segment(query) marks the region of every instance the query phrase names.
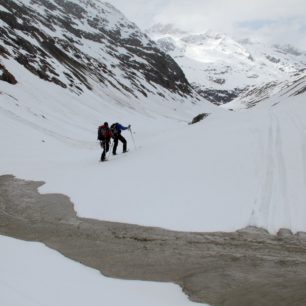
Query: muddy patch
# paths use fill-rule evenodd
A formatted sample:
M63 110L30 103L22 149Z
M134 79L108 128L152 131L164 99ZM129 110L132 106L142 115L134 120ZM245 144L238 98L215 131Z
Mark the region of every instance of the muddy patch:
M8 175L0 177L0 234L20 239L40 242L70 258L100 271L103 275L115 278L169 282L179 284L192 301L213 305L244 306L269 306L273 305L284 306L292 305L299 306L306 306L306 233L293 234L288 230L281 230L278 235L274 236L261 229L251 227L232 233L190 233L170 231L156 228L102 221L77 217L73 205L68 197L60 194L39 194L37 189L43 182L23 181Z

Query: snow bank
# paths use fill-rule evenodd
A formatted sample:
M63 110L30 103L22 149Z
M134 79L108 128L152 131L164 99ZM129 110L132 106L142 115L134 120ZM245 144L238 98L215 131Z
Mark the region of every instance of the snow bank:
M56 252L39 243L31 243L0 236L0 305L28 306L65 306L69 305L80 306L88 305L93 306L105 305L110 306L126 305L141 306L145 305L150 306L180 306L197 305L188 300L178 286L171 284L164 284L151 282L129 281L117 280L104 277L97 271L67 259Z

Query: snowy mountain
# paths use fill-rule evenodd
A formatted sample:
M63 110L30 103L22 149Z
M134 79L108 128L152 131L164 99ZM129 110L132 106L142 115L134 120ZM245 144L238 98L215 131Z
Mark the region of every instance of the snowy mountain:
M278 45L269 46L258 42L253 42L248 39L237 41L224 34L217 33L210 31L202 33L190 33L177 29L172 25L167 25L157 24L148 30L148 35L154 39L162 50L169 54L177 61L184 71L188 79L200 94L208 100L217 104L222 104L232 100L249 90L264 86L269 83L274 82L278 83L289 79L300 72L306 66L306 52L302 52L289 45L280 46Z
M164 96L168 91L184 96L191 94L191 88L182 71L171 57L160 51L154 42L141 32L137 26L126 19L118 10L108 3L89 0L9 0L0 0L0 29L1 33L0 52L1 59L13 59L40 78L66 88L78 94L82 93L85 89L92 89L98 84L116 89L124 94L136 96L152 94ZM12 83L20 81L9 70L1 60L0 70L2 79Z
M180 285L193 301L220 306L226 304L232 306L258 305L269 296L262 305L288 305L298 301L305 305L306 159L306 88L304 72L300 70L305 55L290 47L274 47L263 53L261 47L246 41L240 43L218 34L192 35L170 28L160 37L177 62L189 63L185 71L187 78L211 96L215 94L224 101L240 96L222 107L218 107L198 97L177 64L133 24L112 6L104 2L79 0L0 0L0 129L1 147L0 170L0 235L0 249L0 305L30 306L139 305L189 306L194 305L176 286L163 282L173 282ZM115 157L109 151L107 163L100 163L101 148L96 139L98 126L105 121L132 125L132 129L121 132L128 142L129 154L121 154L121 143ZM61 254L83 263L92 254L91 268L99 267L102 273L65 258ZM107 279L121 264L125 269L115 276L135 281ZM201 113L209 114L198 124L188 125L192 118ZM64 209L75 214L74 219L67 213L62 217L63 198L71 204ZM248 235L246 226L260 227L259 234ZM222 258L212 269L217 250L221 250ZM55 252L59 240L65 252ZM101 231L109 243L106 248L101 239ZM170 30L175 32L170 39L164 37ZM267 245L266 253L258 254L259 249ZM106 221L103 227L95 227L101 220ZM203 41L217 48L211 51ZM171 257L174 253L177 260L174 265ZM20 241L12 238L27 239L33 242ZM92 242L99 246L99 252L92 246ZM124 267L122 257L129 263ZM257 73L261 77L247 77ZM91 231L86 222L93 224Z

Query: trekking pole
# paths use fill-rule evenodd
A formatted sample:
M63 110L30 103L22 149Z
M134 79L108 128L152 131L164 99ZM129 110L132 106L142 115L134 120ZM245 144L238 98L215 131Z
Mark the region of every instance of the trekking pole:
M111 141L108 154L107 156L108 160L110 156L113 148L114 143Z
M131 135L135 148L136 151L137 149L137 148L136 144L135 139L132 132L131 127L129 127L129 132L130 130Z

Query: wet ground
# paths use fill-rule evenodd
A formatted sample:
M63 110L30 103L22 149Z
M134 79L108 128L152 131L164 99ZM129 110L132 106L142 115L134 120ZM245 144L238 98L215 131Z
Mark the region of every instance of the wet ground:
M59 194L40 194L37 190L44 182L23 181L8 175L0 177L0 234L25 240L42 242L49 247L58 251L67 257L99 270L103 275L115 278L171 282L179 284L191 300L216 306L222 305L235 306L306 306L306 233L292 234L289 230L283 229L275 236L262 229L251 227L232 233L194 233L169 231L159 228L145 227L129 224L115 223L77 217L73 205L67 196Z

